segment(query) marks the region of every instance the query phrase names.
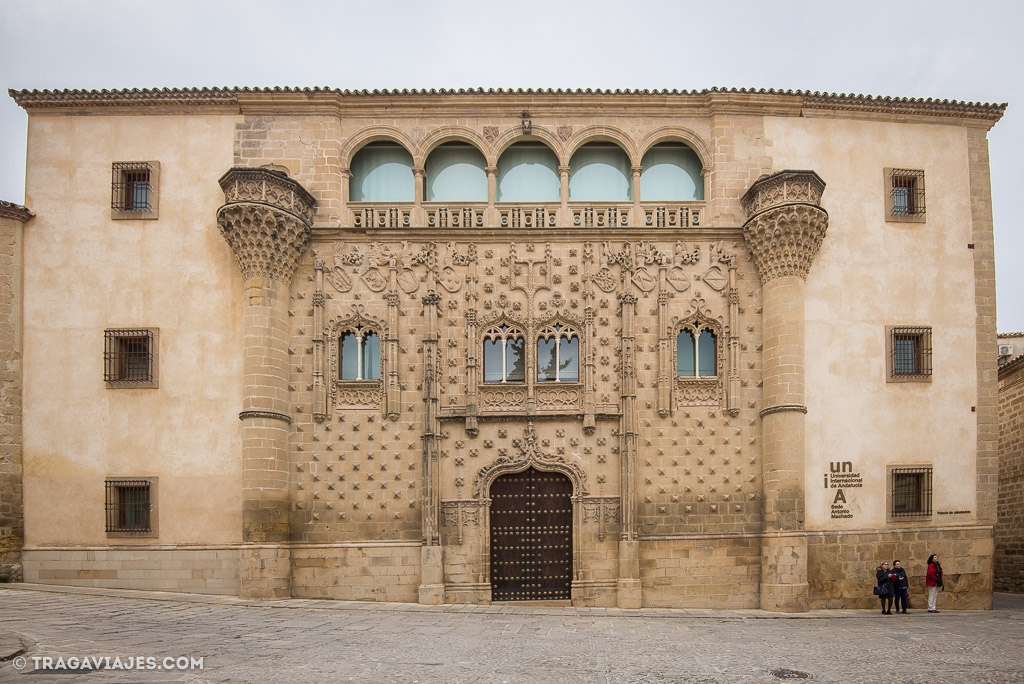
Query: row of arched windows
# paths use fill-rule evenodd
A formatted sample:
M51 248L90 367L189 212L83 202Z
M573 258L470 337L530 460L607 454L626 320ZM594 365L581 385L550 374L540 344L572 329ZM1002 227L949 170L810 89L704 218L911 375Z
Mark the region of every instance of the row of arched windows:
M578 333L571 327L555 324L540 330L536 342L537 382L579 382L580 353ZM483 371L485 383L525 382L526 354L525 336L519 328L507 325L488 329L484 336L483 347ZM339 349L340 353L339 376L340 380L376 380L380 378L380 341L376 332L359 328L341 334ZM717 375L717 337L711 329L684 329L677 335L677 375L681 377L712 377Z
M414 202L413 158L405 148L393 142L374 142L362 147L352 160L349 200L372 202ZM549 147L539 142L523 142L512 145L503 152L497 163L497 202L557 202L561 199L557 156ZM426 159L424 201L487 202L488 194L485 157L478 149L466 143L450 142L435 148ZM632 201L633 191L629 159L625 151L613 143L588 143L575 152L570 160L569 201ZM704 199L703 167L696 153L682 143L662 143L650 148L641 161L640 194L643 201L691 201Z

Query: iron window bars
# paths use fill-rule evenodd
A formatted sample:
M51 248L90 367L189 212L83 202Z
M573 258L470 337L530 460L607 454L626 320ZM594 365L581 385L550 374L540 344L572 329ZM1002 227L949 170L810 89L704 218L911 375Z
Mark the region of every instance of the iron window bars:
M894 327L890 330L890 365L892 377L929 377L932 373L932 343L930 327Z
M112 180L111 207L113 211L118 213L149 212L153 210L152 203L153 188L152 184L153 168L149 162L114 162L112 166Z
M931 516L932 512L932 475L933 469L929 467L899 467L891 469L891 518Z
M148 480L108 479L105 484L105 496L106 532L113 533L143 534L152 532L151 517L151 489L152 483Z
M925 212L924 172L920 170L898 169L890 169L890 214L897 217L910 217L923 216Z
M154 332L149 329L109 329L105 331L104 366L104 379L106 383L123 384L148 384L154 382Z

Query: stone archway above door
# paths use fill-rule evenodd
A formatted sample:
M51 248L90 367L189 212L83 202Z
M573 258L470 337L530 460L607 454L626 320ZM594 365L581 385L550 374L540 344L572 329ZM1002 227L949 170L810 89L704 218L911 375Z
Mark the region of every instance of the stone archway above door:
M531 467L541 471L563 473L572 483L574 497L581 497L589 494L586 472L579 464L564 456L542 452L538 444L535 430L532 421L525 426L523 438L513 440L513 446L518 451L498 458L479 469L474 479L473 488L474 497L479 500L488 498L492 482L502 475L521 472Z

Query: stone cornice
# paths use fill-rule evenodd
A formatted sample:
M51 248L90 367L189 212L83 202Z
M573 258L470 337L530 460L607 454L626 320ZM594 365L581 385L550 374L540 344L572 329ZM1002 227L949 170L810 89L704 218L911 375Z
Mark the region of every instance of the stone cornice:
M234 167L224 174L218 181L225 194L226 205L235 202L262 203L274 206L291 214L306 224L311 225L315 212L316 200L301 184L287 176L284 172L266 168Z
M697 90L509 89L469 89L355 90L324 88L277 88L211 88L96 90L9 90L9 95L22 107L29 111L139 107L167 108L228 106L250 113L283 111L332 112L370 107L432 106L441 107L468 104L503 108L512 105L571 109L596 105L669 109L678 114L706 115L717 111L799 116L804 109L884 115L914 115L983 120L993 124L1001 118L1007 105L926 98L908 98L767 89L717 88Z
M0 200L0 218L8 218L18 220L24 223L35 216L27 207L6 201Z
M741 203L748 220L760 213L784 204L803 203L819 206L825 186L825 183L816 172L809 170L789 170L769 175L764 175L754 182L741 199Z

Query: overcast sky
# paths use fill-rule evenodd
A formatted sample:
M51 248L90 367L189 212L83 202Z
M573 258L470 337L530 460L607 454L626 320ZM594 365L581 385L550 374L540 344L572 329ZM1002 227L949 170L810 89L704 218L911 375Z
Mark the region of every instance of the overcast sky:
M1008 0L808 2L767 1L537 1L431 0L418 2L265 0L155 0L149 1L0 0L0 83L6 89L228 86L322 86L353 89L490 87L698 89L712 86L770 88L1011 103L1006 116L989 132L996 239L999 331L1024 331L1024 240L1019 219L1012 215L1012 198L1024 189L1024 41L1021 35L1024 4ZM5 96L0 99L0 199L24 202L26 114Z

